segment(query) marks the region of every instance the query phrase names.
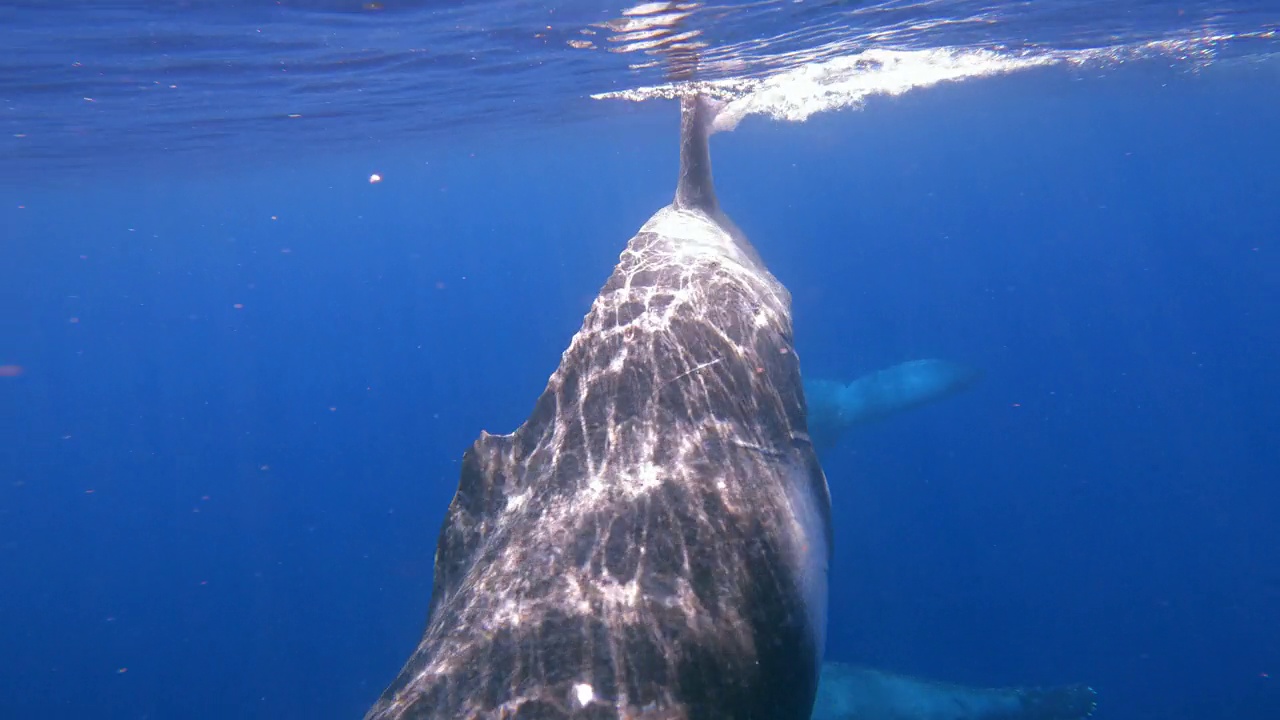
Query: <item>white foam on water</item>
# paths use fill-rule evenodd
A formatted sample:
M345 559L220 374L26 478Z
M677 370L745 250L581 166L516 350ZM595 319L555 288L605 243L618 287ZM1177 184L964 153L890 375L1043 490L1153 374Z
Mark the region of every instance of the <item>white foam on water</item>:
M807 66L765 80L747 95L727 102L717 114L713 131L733 130L745 116L760 114L786 122L801 122L818 113L860 106L867 97L874 95L894 96L941 83L1008 73L1053 63L1048 57L1006 57L990 51L956 51L945 49L906 51L876 49Z
M860 108L871 95L894 96L940 84L1008 74L1052 66L1116 65L1129 61L1163 56L1198 68L1212 61L1218 45L1245 37L1236 35L1202 35L1107 47L1076 50L1031 49L1018 52L975 48L894 49L878 48L838 55L839 48L825 47L812 49L805 54L824 57L766 77L736 78L655 86L592 94L591 98L639 101L662 98L673 99L696 91L721 102L711 131L732 131L746 116L761 115L783 122L802 122L816 114L835 110Z
M748 115L762 115L785 122L803 122L816 113L859 107L867 97L874 95L895 95L945 82L1008 73L1029 68L1054 64L1056 60L1045 55L1009 56L986 50L962 50L942 48L927 50L903 50L875 49L818 62L813 62L764 78L728 79L678 85L673 84L596 94L592 98L640 101L658 98L674 98L694 90L722 100L712 131L732 131Z

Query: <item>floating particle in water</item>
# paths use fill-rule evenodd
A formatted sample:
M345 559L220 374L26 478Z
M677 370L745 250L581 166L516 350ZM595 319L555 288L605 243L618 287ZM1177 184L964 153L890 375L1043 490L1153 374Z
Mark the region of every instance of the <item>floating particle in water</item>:
M383 178L380 174L375 173L370 175L369 180L369 184L375 184L381 182Z
M22 366L14 364L10 364L8 365L0 365L0 377L16 377L20 376L24 373L24 369Z

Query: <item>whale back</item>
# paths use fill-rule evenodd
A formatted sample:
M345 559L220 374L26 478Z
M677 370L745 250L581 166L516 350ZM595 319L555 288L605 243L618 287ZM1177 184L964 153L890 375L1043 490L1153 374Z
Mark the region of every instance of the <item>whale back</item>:
M525 423L510 436L481 435L463 457L459 486L440 532L427 628L414 654L366 718L600 718L808 720L816 691L825 625L826 565L830 550L830 505L826 482L807 434L804 396L792 336L789 295L714 201L708 158L704 185L656 213L629 242Z

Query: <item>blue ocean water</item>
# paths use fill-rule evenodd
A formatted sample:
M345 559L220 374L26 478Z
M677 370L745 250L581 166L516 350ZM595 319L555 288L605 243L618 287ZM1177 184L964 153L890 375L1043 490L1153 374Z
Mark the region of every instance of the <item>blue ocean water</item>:
M662 56L626 46L623 5L588 4L331 2L7 2L0 12L0 348L0 718L359 718L416 645L428 603L436 532L458 482L458 459L482 429L506 433L523 421L628 237L672 196L677 158L674 102L590 97L663 85ZM792 293L804 373L847 379L914 357L945 357L983 368L985 379L970 392L853 432L823 458L836 512L828 656L922 676L983 685L1087 682L1099 691L1098 718L1242 720L1280 717L1280 380L1280 251L1277 222L1280 104L1275 3L972 3L758 3L682 9L705 58L702 76L748 107L741 124L712 138L720 200ZM878 47L913 54L835 71L832 64Z

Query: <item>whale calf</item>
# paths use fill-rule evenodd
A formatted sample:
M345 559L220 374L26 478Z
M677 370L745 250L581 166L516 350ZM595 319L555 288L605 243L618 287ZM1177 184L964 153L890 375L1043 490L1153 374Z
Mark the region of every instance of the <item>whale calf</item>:
M807 432L803 386L793 345L790 295L719 207L712 182L707 134L713 108L699 97L681 99L680 173L674 202L653 215L629 242L525 423L509 436L482 434L464 455L458 487L439 534L426 629L408 662L366 715L367 720L463 719L809 720L817 689L826 629L827 563L831 547L830 502L826 480Z
M926 680L848 664L829 662L823 666L820 691L811 720L1082 720L1092 714L1096 706L1096 694L1092 688L1080 684L1044 687L982 688Z
M983 374L979 369L940 359L922 359L901 363L861 377L848 384L824 379L805 380L805 392L808 405L810 429L813 441L821 448L834 446L843 432L854 426L881 420L901 412L928 404L964 391L978 382Z

